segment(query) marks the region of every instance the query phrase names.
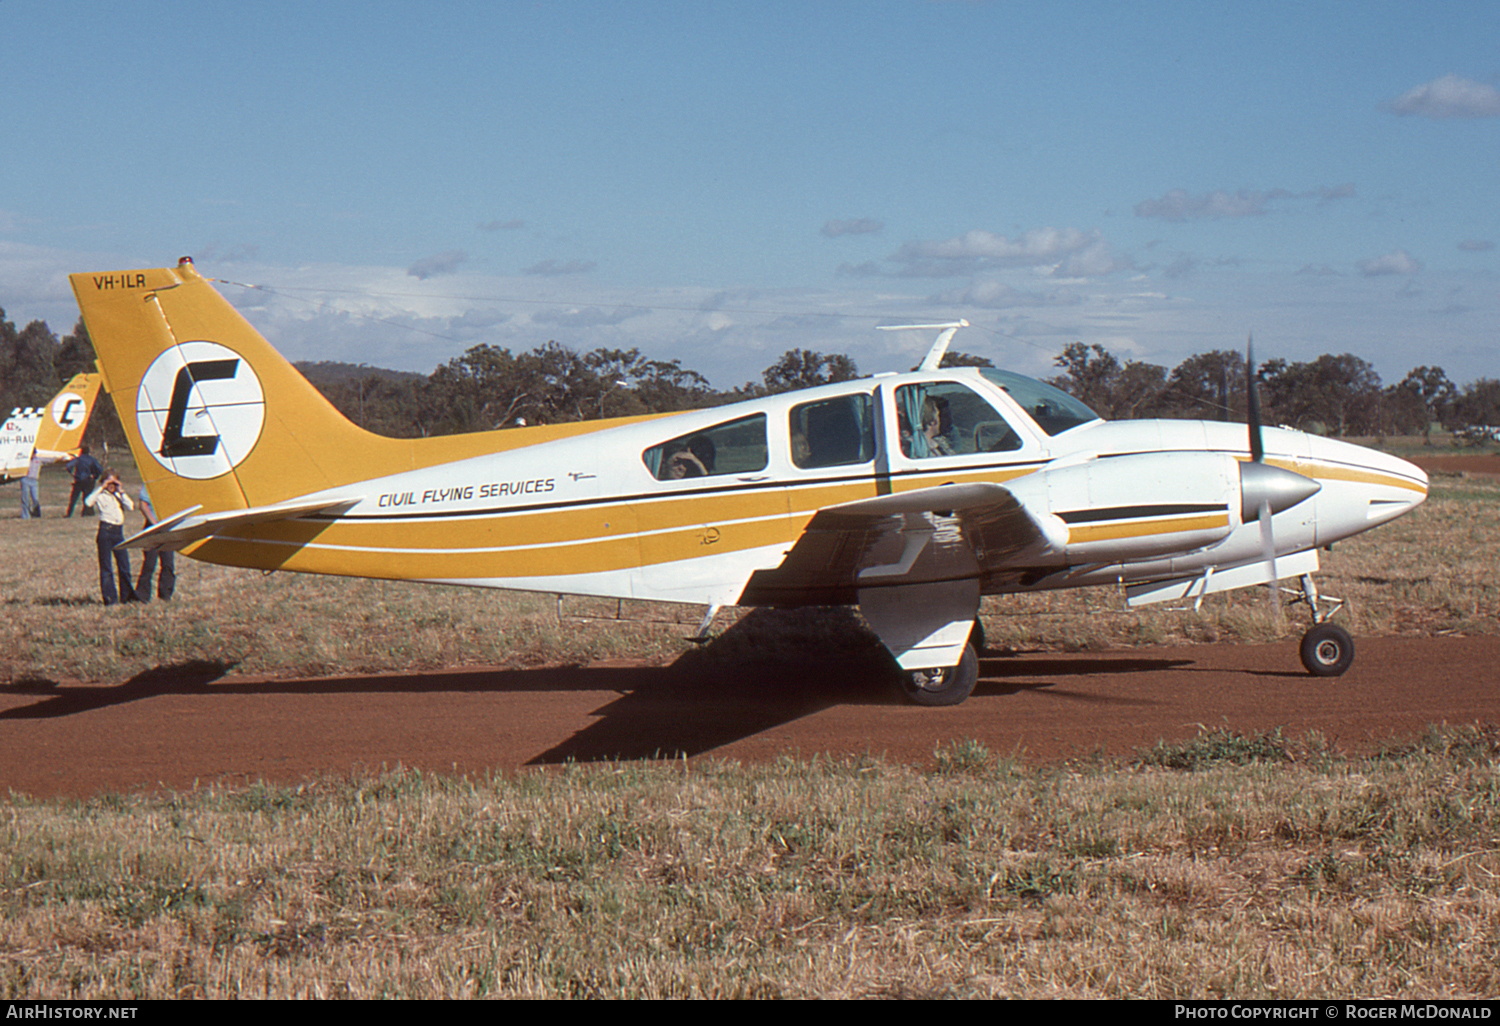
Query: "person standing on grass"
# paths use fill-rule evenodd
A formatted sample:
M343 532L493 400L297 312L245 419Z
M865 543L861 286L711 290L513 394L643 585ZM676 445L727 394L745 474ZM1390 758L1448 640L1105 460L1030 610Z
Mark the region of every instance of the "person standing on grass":
M175 554L171 550L147 549L143 551L141 573L134 590L134 600L145 603L151 601L152 576L159 560L161 569L157 587L157 597L164 601L171 599L175 589ZM146 487L142 485L138 493L138 501L145 528L149 528L158 521Z
M85 509L97 509L100 519L96 540L102 597L105 606L111 606L120 601L133 601L134 595L128 551L116 548L123 540L124 512L133 508L133 503L121 486L118 476L112 472L106 472L102 481L85 500ZM119 576L119 589L118 593L110 563L112 554Z
M27 471L21 483L21 519L41 518L41 509L39 499L39 477L41 468L45 461L33 447Z
M71 472L74 482L65 517L71 517L75 506L80 497L88 496L95 489L97 481L104 472L103 467L92 457L88 446L83 446L78 457L66 462L65 467ZM80 515L85 516L89 515L89 505L86 501Z

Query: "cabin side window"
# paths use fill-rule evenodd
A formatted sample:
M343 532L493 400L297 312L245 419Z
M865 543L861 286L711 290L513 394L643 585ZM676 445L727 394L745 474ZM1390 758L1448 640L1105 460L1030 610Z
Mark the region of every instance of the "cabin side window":
M967 386L953 382L935 382L926 384L901 386L895 394L901 449L906 457L918 459L991 452L1013 451L1022 448L1022 439L993 406Z
M665 481L730 474L750 473L765 469L768 463L767 422L765 414L757 414L686 434L645 450L642 455L645 464L655 478Z
M793 406L789 417L792 462L799 468L808 469L864 463L874 459L875 445L872 397L865 392Z

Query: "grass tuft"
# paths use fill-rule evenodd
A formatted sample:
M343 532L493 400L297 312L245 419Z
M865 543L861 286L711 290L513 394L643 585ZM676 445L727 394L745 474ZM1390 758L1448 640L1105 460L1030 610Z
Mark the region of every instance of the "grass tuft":
M1140 765L1192 771L1222 765L1242 765L1254 762L1289 762L1293 757L1279 727L1270 733L1244 734L1224 728L1207 729L1200 724L1198 736L1186 742L1174 743L1159 741L1138 755L1136 762Z

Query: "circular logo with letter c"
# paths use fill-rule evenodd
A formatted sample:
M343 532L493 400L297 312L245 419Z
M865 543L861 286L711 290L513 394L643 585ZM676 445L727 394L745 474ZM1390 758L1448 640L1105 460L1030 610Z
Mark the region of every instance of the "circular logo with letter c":
M210 341L189 341L161 352L143 377L136 401L136 420L144 446L160 464L178 476L202 481L228 473L251 453L264 427L265 407L263 388L248 362L227 347Z
M86 422L88 414L88 406L80 395L69 391L61 393L55 397L49 409L50 418L65 431L74 430Z

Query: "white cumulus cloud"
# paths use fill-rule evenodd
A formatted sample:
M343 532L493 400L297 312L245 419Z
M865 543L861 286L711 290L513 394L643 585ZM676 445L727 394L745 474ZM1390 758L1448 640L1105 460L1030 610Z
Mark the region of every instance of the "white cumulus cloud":
M1449 74L1413 89L1388 105L1393 113L1404 116L1420 116L1439 119L1500 117L1500 91L1490 85Z
M1097 232L1085 232L1075 228L1046 227L1030 230L1015 239L982 230L973 230L950 239L908 242L888 259L902 265L898 273L904 277L954 277L1007 268L1051 268L1053 274L1064 276L1089 276L1106 274L1129 266L1129 261L1116 255Z
M1404 250L1399 249L1387 254L1366 260L1359 261L1357 265L1361 273L1368 277L1388 275L1413 275L1422 269L1422 263Z

